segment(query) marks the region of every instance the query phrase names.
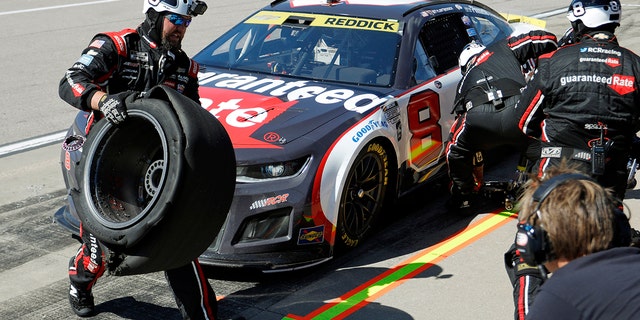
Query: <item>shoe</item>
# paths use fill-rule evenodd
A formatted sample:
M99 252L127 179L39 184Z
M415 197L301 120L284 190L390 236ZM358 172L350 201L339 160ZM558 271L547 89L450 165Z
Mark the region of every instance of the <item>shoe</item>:
M95 311L94 298L91 291L78 290L77 288L70 284L69 299L70 305L75 314L81 317L88 317L93 316Z
M447 210L451 211L463 216L469 216L475 214L479 210L481 202L477 193L470 192L472 193L454 193L446 203Z

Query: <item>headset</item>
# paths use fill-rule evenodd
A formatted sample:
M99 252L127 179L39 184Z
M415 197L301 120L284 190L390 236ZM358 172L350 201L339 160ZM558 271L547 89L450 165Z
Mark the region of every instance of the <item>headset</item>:
M527 222L525 223L518 223L518 231L516 235L516 248L525 263L533 266L542 264L555 258L550 240L547 233L542 226L534 226ZM538 204L534 210L539 217L541 204L554 189L560 185L570 180L585 180L598 183L591 178L585 175L576 173L568 173L555 176L541 183L532 196L532 200ZM622 210L615 206L614 211L614 239L612 243L613 247L628 246L631 241L631 228L627 217Z

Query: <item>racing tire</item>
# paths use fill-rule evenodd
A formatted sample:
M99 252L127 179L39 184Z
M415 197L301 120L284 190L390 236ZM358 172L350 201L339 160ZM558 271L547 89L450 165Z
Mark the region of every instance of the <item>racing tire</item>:
M358 155L349 171L341 197L339 207L336 246L339 251L356 247L367 235L381 217L383 205L388 187L389 177L389 171L388 150L381 144L374 141L367 144Z
M143 99L127 101L128 117L124 122L114 125L105 120L97 122L87 137L76 173L79 189L69 191L84 230L90 232L110 251L111 273L117 275L141 274L180 267L195 259L211 245L224 222L231 204L235 187L235 156L229 136L217 119L195 102L167 87L159 86L149 91Z

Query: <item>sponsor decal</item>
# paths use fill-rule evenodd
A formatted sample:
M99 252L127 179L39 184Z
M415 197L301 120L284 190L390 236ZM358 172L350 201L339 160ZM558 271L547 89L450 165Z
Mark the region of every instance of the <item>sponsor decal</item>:
M272 197L271 197L264 199L258 200L252 203L249 208L251 210L262 208L278 204L287 202L287 201L289 194L287 193L285 194L279 195Z
M244 22L248 24L256 24L281 25L292 16L298 18L306 18L311 20L310 26L315 26L335 28L357 29L387 32L399 32L399 22L395 20L384 20L368 19L352 17L324 15L273 11L260 11Z
M445 7L443 8L424 10L420 12L421 16L426 17L434 16L439 14L448 12L456 10L452 7Z
M309 81L305 80L301 80L288 82L280 79L260 78L253 76L243 76L235 74L207 72L199 74L200 86L207 84L219 88L225 88L242 91L252 92L275 97L281 97L282 100L291 102L304 99L312 99L319 104L329 104L342 103L346 110L362 113L387 101L388 97L380 97L372 93L357 94L353 90L341 88L328 90L326 87L313 83L309 86Z
M324 239L324 225L317 226L308 228L300 228L299 235L297 243L299 245L305 245L309 244L322 243Z
M273 143L280 141L281 139L280 135L274 132L267 132L263 137L264 141L268 142Z
M607 65L613 68L619 67L621 65L620 63L620 59L611 57L604 58L594 57L581 57L578 62L585 63L602 63Z
M65 151L64 164L66 170L69 171L71 170L71 164L70 155L69 151Z
M93 56L87 54L83 54L78 60L77 62L83 65L88 66L90 65L94 58Z
M589 130L608 130L608 126L606 124L602 123L589 123L584 125L584 129Z
M371 132L377 129L382 128L388 128L388 125L386 121L380 121L374 120L372 119L362 125L362 127L358 129L356 133L352 137L352 141L355 142L359 142L362 138L366 136Z
M528 242L528 238L526 234L522 232L518 232L516 235L516 243L517 245L522 247L526 246Z
M622 54L622 52L611 49L607 49L599 47L583 47L581 48L580 49L580 53L593 53L602 54L615 55L621 58Z
M400 115L399 106L397 102L398 101L391 101L391 103L384 104L381 108L384 113L386 119L389 124L394 125L399 121L400 121Z
M486 61L489 57L493 55L493 52L491 52L487 50L486 50L480 54L476 59L476 65L480 64Z
M543 147L541 151L541 158L560 158L562 149L561 147Z
M73 135L68 137L64 140L64 141L62 146L63 150L70 152L78 150L82 147L86 139L85 137L78 135Z
M587 152L581 151L576 153L571 157L574 159L576 159L586 161L590 161L591 159L591 154Z
M143 52L133 51L130 55L130 59L136 61L144 62L148 62L149 60L148 54L147 52Z
M571 83L587 82L589 83L604 84L608 85L611 89L620 95L624 95L635 91L634 82L635 84L635 77L617 74L610 76L602 76L594 74L592 75L575 75L565 76L560 78L560 82L563 87Z

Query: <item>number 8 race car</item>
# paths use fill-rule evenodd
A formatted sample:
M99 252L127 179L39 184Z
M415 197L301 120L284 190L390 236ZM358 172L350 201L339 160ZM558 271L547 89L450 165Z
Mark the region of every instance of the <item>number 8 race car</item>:
M451 113L457 85L461 77L457 58L464 46L474 40L487 46L510 35L514 29L499 13L475 1L359 0L276 0L233 27L193 57L201 65L199 77L203 117L194 113L193 118L175 126L197 131L194 119L210 117L229 136L230 144L212 141L210 145L221 150L189 155L199 162L201 174L192 171L187 178L200 183L173 188L164 186L175 179L170 170L176 163L166 155L181 152L169 150L167 131L145 111L140 113L140 122L153 129L151 136L162 143L154 147L145 142L125 145L158 151L141 157L131 156L122 164L100 165L101 159L119 160L120 150L81 156L96 162L82 165L87 173L73 175L75 163L82 163L77 148L68 148L62 154L63 172L70 190L76 190L68 205L56 213L56 220L66 227L77 231L77 202L89 202L107 193L108 186L91 187L82 194L80 183L87 185L105 180L133 181L127 189L142 195L119 197L126 208L128 199L150 199L134 206L134 218L121 221L121 213L107 210L107 217L95 212L89 215L92 228L104 231L104 238L115 247L131 246L130 273L161 269L173 253L166 253L150 263L139 256L158 240L139 241L147 231L136 226L153 225L163 219L154 207L163 199L188 188L211 195L198 201L217 202L217 206L190 204L200 219L210 224L211 232L198 237L182 231L183 239L193 239L191 252L182 254L187 261L195 251L204 265L255 268L266 272L289 270L311 266L330 259L338 248L354 248L364 239L383 215L391 213L388 205L419 185L433 182L446 174L443 148L454 119ZM177 222L188 217L174 214L171 224L189 226L193 223ZM108 198L88 208L108 208L112 199ZM80 132L87 118L80 117L73 132ZM95 142L85 150L101 150L103 142ZM72 146L77 140L70 136L65 143ZM120 139L106 137L104 145ZM139 130L134 123L123 127ZM175 251L186 246L169 245ZM106 126L103 132L119 131ZM203 181L209 181L212 187L205 188ZM183 151L195 150L187 144ZM176 98L175 108L183 104Z
M513 29L501 15L476 1L361 0L336 1L317 0L276 1L253 14L211 43L193 58L201 65L200 90L203 106L221 122L231 137L237 160L236 188L229 215L215 241L200 258L204 265L252 267L265 271L288 270L316 264L331 258L336 248L357 246L383 214L390 213L385 205L417 185L431 181L444 173L443 144L454 119L451 113L456 86L462 76L456 61L463 46L473 40L488 45L511 34Z

